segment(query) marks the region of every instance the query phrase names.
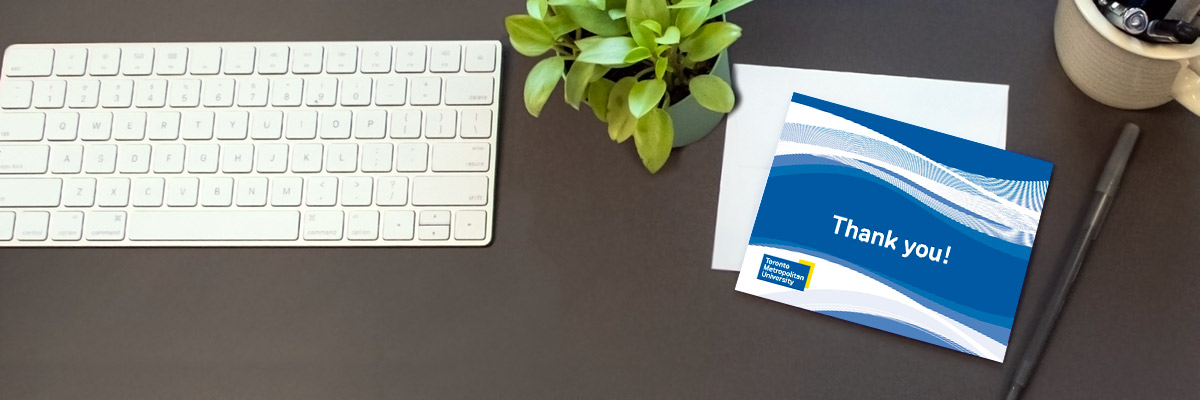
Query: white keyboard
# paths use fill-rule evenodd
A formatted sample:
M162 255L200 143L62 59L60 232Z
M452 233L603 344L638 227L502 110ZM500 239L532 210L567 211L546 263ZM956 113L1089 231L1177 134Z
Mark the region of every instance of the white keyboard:
M14 45L5 50L0 79L0 247L87 246L484 246L491 242L493 214L501 47L499 41L434 41L426 42L159 43Z

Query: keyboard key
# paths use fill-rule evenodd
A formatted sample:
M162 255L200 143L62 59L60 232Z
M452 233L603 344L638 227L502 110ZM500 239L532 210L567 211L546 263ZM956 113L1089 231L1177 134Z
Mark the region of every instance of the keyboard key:
M221 170L225 173L248 173L252 171L254 146L250 144L227 144L222 146L222 153Z
M49 216L49 212L36 212L29 211L17 213L15 228L15 238L20 241L39 241L46 240L48 235Z
M447 210L426 210L420 212L419 225L450 225L451 213Z
M383 240L414 240L414 215L413 211L385 211L383 214L382 233Z
M63 183L62 200L62 205L69 207L90 207L94 205L96 184L96 179L92 178L72 178L70 179L65 179Z
M347 220L347 239L352 240L376 240L379 236L379 213L376 211L350 211Z
M305 213L304 221L303 236L305 240L341 240L343 231L343 211L309 211Z
M108 145L92 144L85 148L84 157L84 172L91 174L110 174L115 172L117 149L116 145Z
M220 72L222 53L221 47L212 45L189 46L188 72L193 75L214 75Z
M488 105L492 103L493 87L493 78L489 77L448 77L446 80L446 88L445 103L448 105Z
M236 180L236 205L240 207L261 207L267 205L268 185L268 178L255 177L257 178L240 178Z
M488 200L488 178L484 176L418 176L413 179L412 196L412 204L418 206L479 206L486 205Z
M408 73L417 73L425 71L426 59L426 49L425 45L417 44L401 44L396 47L395 68L395 72Z
M57 112L47 114L47 118L45 126L45 136L46 140L57 141L68 141L75 140L78 132L79 114L72 112ZM0 127L0 132L4 129Z
M60 48L55 51L54 70L54 74L58 76L82 76L86 71L87 48Z
M460 142L456 143L434 143L431 159L431 170L435 172L484 172L489 169L491 148L489 143L479 143Z
M282 135L283 117L283 113L278 111L256 111L251 114L250 129L250 138L258 140L269 140L280 139Z
M87 240L98 241L117 241L125 239L127 214L123 211L95 211L86 213L85 222L84 235Z
M323 48L318 45L301 45L292 47L292 72L298 74L315 74L321 72L323 59Z
M57 145L51 147L50 155L49 168L51 173L58 174L73 174L80 173L82 169L83 150L83 146L75 145Z
M301 104L303 84L303 80L299 78L273 78L271 81L271 102L273 106L280 107L295 107Z
M185 146L180 144L163 144L161 145L156 145L152 153L153 171L156 173L183 173L185 156Z
M153 69L154 49L149 47L128 47L123 50L120 69L121 74L127 76L142 76L149 75Z
M38 77L49 76L53 69L54 55L54 50L45 48L26 48L12 47L5 51L4 60L4 74L8 76L17 77Z
M223 46L223 55L222 72L227 75L244 75L251 74L254 70L255 50L254 46L244 45Z
M278 178L272 179L269 185L271 193L271 206L299 206L301 202L301 197L303 182L302 178L289 177L287 178Z
M65 98L66 82L59 80L44 80L36 82L34 86L32 103L35 108L44 109L53 109L62 108L65 103Z
M163 202L164 190L165 182L163 178L138 178L133 181L133 185L131 193L132 198L131 202L134 207L157 207L162 206Z
M382 106L393 106L404 105L405 101L407 80L402 77L387 76L377 79L376 104Z
M309 206L332 206L336 204L338 191L338 179L330 177L318 177L308 179L305 195L305 203Z
M362 146L362 161L361 170L364 172L390 172L392 169L392 162L393 146L389 143L369 143Z
M48 146L40 145L32 145L28 146L0 146L0 175L9 174L40 174L46 172L48 164L49 150Z
M187 144L186 150L187 171L191 173L215 173L218 168L218 163L220 148L218 144Z
M314 77L306 80L306 90L305 97L306 105L311 106L332 106L336 103L338 82L336 78L324 77Z
M263 46L259 46L257 54L257 70L259 74L283 74L287 72L289 59L289 48L285 45L267 45Z
M199 187L199 179L195 178L169 178L167 182L166 202L167 206L176 207L196 207Z
M169 240L184 241L217 240L242 241L297 240L300 221L299 211L239 211L221 210L216 212L210 211L132 211L129 217L129 239L137 241L150 241ZM254 229L239 229L239 227L254 227Z
M465 46L465 66L464 70L468 72L494 72L495 66L496 46L489 43L479 43L477 44L469 44Z
M293 152L291 162L291 168L292 172L305 173L311 173L320 172L322 166L323 146L320 144L298 144L293 146Z
M227 207L232 205L233 189L233 178L204 178L201 183L200 200L200 204L205 207Z
M50 219L49 232L49 236L51 240L60 241L79 241L82 237L84 217L83 212L75 211L60 211L52 214Z
M457 44L433 44L431 52L430 72L458 72L460 68L461 47Z
M125 236L126 213L123 211L96 211L86 213L84 220L85 225L84 230L84 236L87 240L98 241L116 241L123 240Z
M384 177L379 179L379 184L377 190L376 204L383 206L403 206L407 204L408 186L408 177Z
M80 114L79 139L87 141L102 141L111 139L112 114L107 112L86 112Z
M268 97L268 80L265 78L248 78L244 79L240 79L237 84L237 94L238 98L237 105L240 107L262 107L267 105Z
M209 79L202 82L203 94L202 102L205 107L229 107L233 105L234 99L234 94L235 80L231 79Z
M42 139L45 122L45 114L41 113L4 113L0 115L0 142L17 141L37 141Z
M204 140L211 139L213 135L214 113L209 111L185 111L181 113L181 123L180 130L182 138L186 140Z
M419 225L418 228L418 238L422 240L436 241L449 240L449 226L441 226Z
M394 111L389 111L391 118L391 123L389 127L389 137L400 139L414 139L420 137L421 129L421 111L417 110L398 110Z
M120 112L114 114L112 138L116 140L120 140L124 141L131 140L141 140L145 137L146 113L142 112Z
M103 178L97 180L97 195L96 202L98 206L105 207L124 207L128 205L130 184L129 178Z
M284 144L266 144L257 146L256 171L262 173L280 173L287 171L288 145Z
M89 48L88 70L88 74L94 76L113 76L117 75L120 65L121 49L112 47Z
M150 169L151 153L151 149L149 145L139 144L133 145L123 145L118 148L118 164L117 168L118 172L125 174L141 174L148 173Z
M383 139L386 135L386 125L387 113L383 110L362 110L354 113L354 121L352 126L355 138L360 139Z
M71 108L95 108L98 103L98 98L100 86L100 82L96 80L73 80L68 83L67 90L67 106Z
M455 217L453 231L456 240L481 240L485 239L487 230L487 212L482 210L463 210L455 213Z
M312 139L316 137L317 121L317 112L313 111L290 111L286 117L285 132L286 139Z
M12 240L15 222L15 212L0 212L0 241L5 241Z
M132 106L134 85L133 80L122 79L118 80L106 80L101 83L100 88L100 106L106 108L128 108Z
M414 105L438 105L441 101L441 79L437 77L416 77L411 79L412 82L410 102Z
M179 112L165 111L157 111L148 113L147 130L147 137L152 140L174 140L178 138L179 134L181 117Z
M44 178L22 179L0 178L0 207L55 207L59 205L62 185L62 180L57 178Z
M455 110L439 109L437 110L430 110L426 112L424 131L426 138L437 139L451 138L455 137L456 125L456 114Z
M372 178L368 177L351 177L345 179L342 185L341 194L341 205L346 206L367 206L371 205L372 199Z
M346 139L350 137L352 112L345 110L332 110L330 111L322 111L319 115L320 120L318 130L318 135L323 139Z
M354 73L357 68L357 47L353 45L333 45L328 47L329 52L326 69L326 72L332 74L341 74Z
M135 105L140 108L160 108L165 106L166 98L167 84L165 80L138 80L135 85Z
M360 77L351 77L342 79L342 90L340 104L344 106L365 106L371 104L371 92L372 82L370 78Z
M396 170L399 172L423 172L427 170L428 150L428 145L425 143L401 143L396 145Z
M188 55L188 48L181 46L172 46L168 47L160 47L155 50L154 73L158 75L164 76L183 75L186 71L186 66Z
M363 73L371 74L386 73L391 70L392 50L391 45L381 44L372 44L362 46L361 50L362 54L362 64L359 70Z
M201 81L196 79L182 79L180 80L173 80L168 83L169 93L169 98L168 103L170 107L198 107L200 102Z
M459 136L463 138L480 139L490 138L492 129L491 110L483 109L466 109L461 112L461 120Z
M329 145L329 150L325 170L328 172L355 172L357 169L357 157L358 145L351 143L336 143Z
M0 80L0 108L9 109L22 109L29 108L32 103L34 83L32 81L14 80Z
M248 122L249 114L244 111L221 111L216 114L215 126L216 138L222 140L244 140L248 134Z

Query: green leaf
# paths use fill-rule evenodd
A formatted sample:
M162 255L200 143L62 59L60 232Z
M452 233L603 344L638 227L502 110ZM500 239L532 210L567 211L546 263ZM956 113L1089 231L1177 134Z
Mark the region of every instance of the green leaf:
M529 15L514 15L505 18L505 27L509 34L511 43L518 52L527 56L534 57L543 54L553 46L554 38L549 29L540 21Z
M748 3L753 0L720 0L712 6L706 15L705 21L724 14Z
M543 22L550 31L552 36L556 38L580 28L578 24L565 15L554 15L543 19Z
M602 10L602 11L606 9L606 1L604 0L588 0L588 3L592 6L598 10Z
M651 47L654 45L655 35L649 28L641 24L634 24L630 26L631 35L639 46L646 47Z
M611 68L607 66L595 65L595 69L589 82L595 82L603 78L605 74L610 71Z
M673 142L674 129L672 120L669 114L661 109L653 109L643 117L638 119L634 135L634 141L639 155L648 171L653 174L660 170L669 158Z
M629 52L624 59L625 64L631 64L650 58L651 54L650 50L644 47L637 47Z
M669 12L666 7L666 1L662 0L628 0L626 7L627 18L631 27L644 21L648 20L656 22L659 26L670 25Z
M539 20L543 20L546 16L548 8L547 0L526 0L527 13L534 18Z
M565 101L576 110L579 110L579 105L583 98L594 70L595 65L590 63L577 61L572 64L565 78L564 91Z
M609 94L607 108L606 120L608 124L608 132L611 139L616 142L622 143L632 136L636 128L637 120L629 111L628 102L630 91L637 81L632 77L625 77L615 83Z
M651 31L656 35L662 35L662 26L656 22L651 20L644 20L638 24L645 27Z
M690 37L680 44L680 50L686 53L685 57L691 61L697 62L706 60L716 56L729 46L741 36L741 28L734 24L726 22L712 22L702 26L698 33Z
M555 10L562 14L567 16L576 22L584 29L601 36L609 37L620 36L629 32L629 28L626 21L612 19L606 11L597 10L589 5L584 6L557 6Z
M656 39L656 43L663 44L675 44L679 42L680 36L680 30L674 26L669 26L665 31L660 37Z
M590 0L548 0L548 4L556 6L591 6Z
M667 69L668 63L666 58L659 58L655 63L655 74L657 78L661 80L664 76Z
M713 2L710 0L683 0L675 4L668 6L667 9L691 8L709 5Z
M529 113L535 117L539 115L548 98L562 76L564 68L564 59L557 56L545 59L537 63L531 70L526 80L524 89L525 105Z
M706 16L709 10L709 5L705 4L697 7L687 8L682 9L677 12L675 24L680 31L681 37L687 37L694 33L707 19Z
M638 47L633 38L625 36L609 37L594 36L576 42L581 51L577 60L596 64L609 65L617 65L625 63L626 56L634 49Z
M729 84L719 77L712 75L701 75L692 78L689 84L689 90L692 96L694 96L700 105L710 110L722 113L727 113L731 111L734 105L734 93Z
M612 90L616 82L602 78L592 83L588 86L587 103L591 108L598 119L602 122L607 122L608 108L607 110L608 99Z
M624 9L611 9L607 11L611 19L618 20L626 17L626 13Z
M660 79L654 79L652 80L640 81L636 83L630 91L629 100L629 109L633 116L640 118L645 115L652 109L656 107L662 99L666 89L666 82Z

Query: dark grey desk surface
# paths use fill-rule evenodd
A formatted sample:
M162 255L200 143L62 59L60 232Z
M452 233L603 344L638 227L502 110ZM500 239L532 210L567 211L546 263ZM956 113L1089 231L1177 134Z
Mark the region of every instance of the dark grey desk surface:
M709 271L724 130L673 154L669 165L653 178L643 171L632 147L613 145L589 112L573 112L555 96L539 121L528 116L521 105L523 77L533 63L506 46L495 239L491 247L471 249L0 249L0 399L118 398L928 398L998 398L1014 363L1003 365L738 293L734 274ZM1114 207L1027 393L1029 399L1179 399L1200 397L1200 273L1200 120L1176 104L1139 112L1112 110L1092 101L1072 86L1058 65L1052 42L1053 1L1021 1L1009 8L983 2L829 2L776 0L755 3L730 15L747 29L732 51L735 62L1009 84L1008 148L1057 164L1022 298L1010 360L1024 348L1030 330L1122 122L1141 123L1143 134ZM523 0L320 1L202 1L121 0L109 2L5 1L0 4L0 44L44 42L237 41L504 39L503 16L524 11Z

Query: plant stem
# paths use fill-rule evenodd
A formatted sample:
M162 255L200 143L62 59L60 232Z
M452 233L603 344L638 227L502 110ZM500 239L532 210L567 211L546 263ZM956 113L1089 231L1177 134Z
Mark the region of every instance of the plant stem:
M650 67L645 69L637 73L634 77L635 80L638 80L643 76L648 73L654 72L654 67L652 66Z

